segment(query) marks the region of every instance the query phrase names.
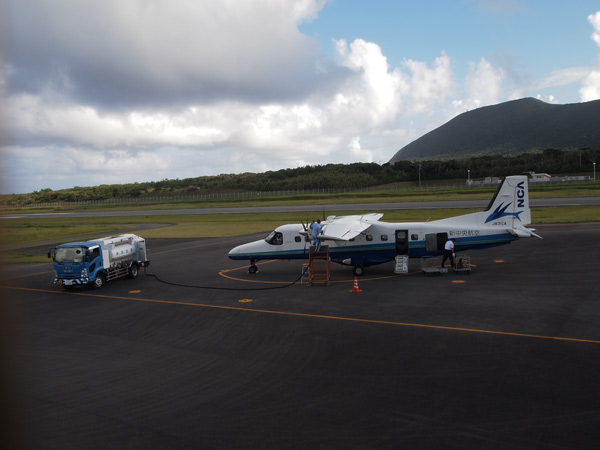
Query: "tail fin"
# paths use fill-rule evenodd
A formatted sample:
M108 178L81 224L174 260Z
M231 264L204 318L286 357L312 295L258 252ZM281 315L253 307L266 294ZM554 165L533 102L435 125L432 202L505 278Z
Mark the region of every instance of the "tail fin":
M493 224L493 222L501 220L512 228L517 228L521 226L525 226L531 223L531 215L529 206L528 183L527 176L511 176L504 178L485 212L489 214L485 218L484 224Z
M534 230L526 229L525 226L531 223L531 215L529 206L528 183L527 175L505 177L499 186L487 209L483 211L451 218L435 221L439 224L456 226L460 225L469 227L490 226L494 226L507 230L513 234L522 237L536 236Z

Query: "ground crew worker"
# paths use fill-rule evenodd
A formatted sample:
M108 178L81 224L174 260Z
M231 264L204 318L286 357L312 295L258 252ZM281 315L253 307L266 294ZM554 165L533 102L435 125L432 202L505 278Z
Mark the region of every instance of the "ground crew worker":
M321 242L318 236L321 232L322 228L321 224L320 226L321 220L317 219L316 223L311 224L312 232L312 236L315 247L315 251L319 251L321 246Z
M451 238L446 242L442 261L441 266L441 268L444 268L445 261L449 258L452 269L454 266L454 258L455 244L456 240L455 238Z

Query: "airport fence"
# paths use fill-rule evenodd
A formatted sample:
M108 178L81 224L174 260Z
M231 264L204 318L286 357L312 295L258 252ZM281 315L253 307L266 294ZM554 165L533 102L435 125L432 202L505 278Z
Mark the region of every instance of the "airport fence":
M420 190L424 191L439 190L467 190L476 187L493 187L499 184L502 178L493 178L480 181L468 180L460 182L437 183L428 183L423 181L420 186L400 186L383 188L380 186L342 189L322 188L291 190L263 191L199 194L189 194L154 196L127 197L95 200L63 201L33 203L13 205L10 207L23 208L51 208L73 206L106 205L168 203L186 203L213 202L221 200L225 201L248 200L281 197L291 197L345 194L376 192L388 193ZM548 180L540 181L529 180L530 185L569 184L591 182L596 181L591 177L555 177Z

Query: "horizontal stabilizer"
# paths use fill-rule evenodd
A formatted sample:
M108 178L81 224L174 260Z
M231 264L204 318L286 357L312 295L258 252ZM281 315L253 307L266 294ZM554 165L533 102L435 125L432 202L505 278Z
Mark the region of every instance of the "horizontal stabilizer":
M535 233L535 229L531 229L523 227L518 227L507 230L511 233L516 236L521 238L536 237L540 239L544 239L541 236Z

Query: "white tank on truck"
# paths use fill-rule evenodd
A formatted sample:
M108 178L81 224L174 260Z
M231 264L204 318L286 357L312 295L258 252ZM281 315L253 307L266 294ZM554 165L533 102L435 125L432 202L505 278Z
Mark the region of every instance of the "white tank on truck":
M95 288L101 288L105 282L122 277L136 278L140 267L145 267L149 265L147 258L145 240L133 234L124 234L116 236L100 238L84 242L75 242L62 244L49 251L48 257L53 259L55 272L54 283L66 289L71 289L78 285L90 285Z

